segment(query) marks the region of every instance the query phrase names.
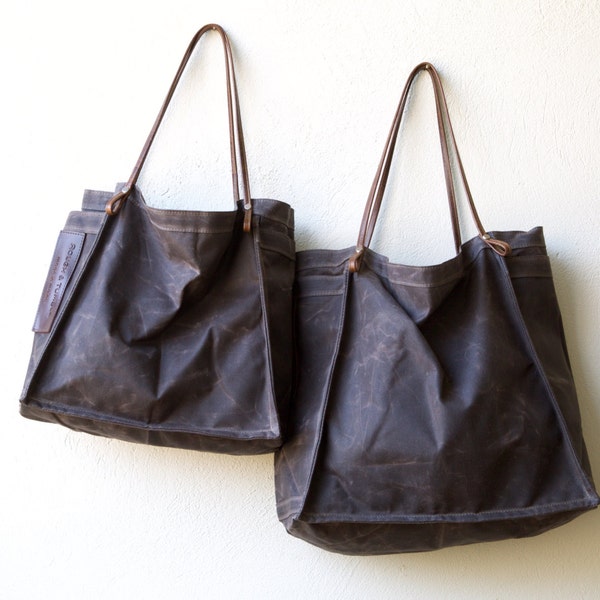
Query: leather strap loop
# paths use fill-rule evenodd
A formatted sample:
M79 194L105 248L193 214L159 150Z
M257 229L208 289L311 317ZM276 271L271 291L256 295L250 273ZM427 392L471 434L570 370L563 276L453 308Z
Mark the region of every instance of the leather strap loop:
M409 92L418 74L425 70L430 76L433 87L436 106L436 111L448 200L456 252L460 253L461 238L456 197L455 183L450 160L450 147L454 153L459 169L460 176L468 201L473 220L480 236L494 251L503 256L510 254L510 246L499 240L494 240L485 232L474 203L457 146L449 115L447 103L439 75L432 63L424 62L416 66L410 74L403 91L369 195L361 223L355 254L350 258L349 267L351 272L357 272L365 249L370 245L390 171L392 158Z
M252 205L244 140L232 51L229 39L222 27L216 24L208 24L201 28L192 39L185 53L165 99L143 148L126 185L107 202L105 210L110 216L118 213L136 184L155 137L184 71L195 48L202 36L209 31L216 31L220 36L224 47L228 113L232 178L234 203L236 207L240 199L238 168L241 172L244 196L244 231L251 231Z
M492 238L489 234L479 235L487 245L499 255L504 257L509 255L512 251L511 246L506 242L498 239Z

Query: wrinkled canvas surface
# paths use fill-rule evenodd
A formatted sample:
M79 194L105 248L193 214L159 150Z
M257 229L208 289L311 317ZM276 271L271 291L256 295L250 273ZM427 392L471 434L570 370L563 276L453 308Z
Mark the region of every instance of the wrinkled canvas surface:
M242 232L243 211L209 212L159 210L147 206L137 189L117 216L108 217L103 208L111 193L86 191L82 211L72 213L63 232L83 234L86 240L50 333L35 333L34 347L20 408L25 417L60 423L77 430L138 442L238 454L268 452L281 445L280 413L288 403L292 376L291 308L294 271L293 212L287 204L272 200L255 200L252 232Z
M542 230L538 228L528 232L501 232L496 236L512 245L512 255L503 259L478 237L464 244L458 257L434 267L412 267L390 264L386 258L368 250L359 273L349 274L348 261L354 250L309 250L298 254L296 288L297 386L290 418L290 438L276 456L276 486L279 517L290 533L331 551L353 554L377 554L426 550L472 542L533 535L567 521L598 504L582 436L579 410Z

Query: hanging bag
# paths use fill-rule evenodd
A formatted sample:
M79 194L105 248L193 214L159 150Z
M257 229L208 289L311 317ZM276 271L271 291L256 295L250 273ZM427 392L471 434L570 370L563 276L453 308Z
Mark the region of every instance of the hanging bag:
M291 534L330 551L362 555L431 550L447 546L534 535L568 521L598 504L581 430L579 410L542 230L485 233L475 209L453 134L439 77L432 65L423 62L413 70L405 87L366 207L356 248L340 250L309 250L298 253L296 282L297 386L291 410L289 439L276 456L277 515ZM368 248L378 215L407 96L416 75L426 70L433 82L456 257L433 267L414 267L394 264ZM448 144L453 152L479 236L462 244Z
M260 200L251 198L232 54L229 40L220 25L207 25L198 31L189 46L128 183L115 193L86 191L81 211L71 213L57 243L36 318L33 350L21 400L21 414L28 418L58 423L76 430L135 442L236 454L251 454L271 451L282 444L280 410L287 405L291 386L291 308L294 271L293 210L277 200ZM234 210L226 212L163 210L148 206L136 184L159 126L197 42L208 31L217 31L224 45L234 201ZM244 196L239 195L238 169L241 173Z

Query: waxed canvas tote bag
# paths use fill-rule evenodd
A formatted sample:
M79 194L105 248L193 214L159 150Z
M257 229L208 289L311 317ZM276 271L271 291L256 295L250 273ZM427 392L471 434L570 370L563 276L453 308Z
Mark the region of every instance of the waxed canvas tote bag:
M289 533L332 552L363 555L430 550L448 546L534 535L564 523L598 504L582 435L579 410L542 230L485 232L475 210L450 123L440 78L431 64L418 64L407 81L366 207L356 249L299 251L296 278L297 384L291 410L289 438L276 455L277 514ZM392 263L369 248L389 172L391 158L410 86L419 72L428 72L433 82L451 217L457 256L436 266L416 267ZM461 243L453 175L462 183L479 236ZM451 169L450 149L457 169Z
M35 320L33 349L19 408L23 417L62 424L73 429L134 442L235 454L265 453L282 445L280 412L288 403L291 388L292 342L292 291L295 255L293 210L286 203L251 198L231 45L222 27L209 24L198 31L191 42L128 183L113 193L86 190L81 211L71 213L59 237ZM235 210L202 213L202 198L198 198L198 211L156 209L147 205L136 183L156 133L183 72L200 38L209 31L218 32L224 48ZM238 172L242 178L243 196L239 193Z

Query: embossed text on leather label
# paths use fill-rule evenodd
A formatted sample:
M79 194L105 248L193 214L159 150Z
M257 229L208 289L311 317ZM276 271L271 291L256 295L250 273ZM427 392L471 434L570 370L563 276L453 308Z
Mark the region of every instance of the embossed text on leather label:
M53 323L63 298L65 291L79 259L86 234L71 232L61 231L56 246L39 304L33 328L35 333L48 333L51 329Z

